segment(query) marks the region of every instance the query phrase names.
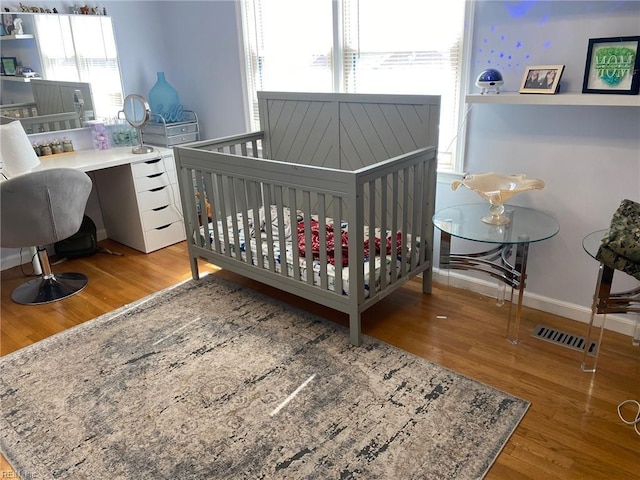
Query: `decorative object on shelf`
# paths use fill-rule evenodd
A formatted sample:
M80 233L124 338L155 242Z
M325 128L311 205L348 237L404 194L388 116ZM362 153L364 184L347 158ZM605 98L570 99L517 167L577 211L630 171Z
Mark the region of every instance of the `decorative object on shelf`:
M462 181L453 181L451 187L454 192L461 185L475 192L490 203L489 210L490 215L481 217L483 222L494 225L507 225L510 221L509 217L503 215L504 211L504 203L508 201L513 195L532 189L540 189L544 188L545 184L542 180L536 179L527 179L525 174L507 175L491 172L479 174L466 174Z
M52 155L53 151L50 145L48 144L41 144L40 147L40 156L45 156Z
M24 31L22 25L22 19L20 18L15 18L13 22L14 25L14 29L13 34L16 35L20 35L24 34Z
M125 97L123 111L126 121L137 130L137 137L140 141L140 145L133 147L132 152L135 154L141 154L153 152L154 148L150 146L144 145L141 130L149 122L151 115L151 111L149 103L140 95L133 94Z
M187 143L199 140L199 127L197 115L193 111L181 109L181 115L182 121L174 122L170 122L160 115L152 113L150 123L144 127L142 131L144 139L149 144L167 147L171 147L175 145Z
M564 65L539 65L535 66L530 66L526 67L525 71L519 91L521 93L550 94L555 94L559 91L560 80L564 69Z
M16 57L1 57L1 59L3 74L9 76L16 76L17 61Z
M88 126L90 125L92 129L92 135L94 148L98 150L106 150L110 148L110 142L109 133L104 123L100 121L89 121L84 124Z
M71 140L63 136L63 139L43 140L32 144L32 148L38 157L45 156L65 154L75 152L73 144Z
M27 78L34 78L39 77L39 74L32 69L32 68L24 66L17 66L16 69L16 76L21 76Z
M62 144L63 148L63 152L67 153L75 151L74 150L72 140L65 137L63 137Z
M4 173L9 177L16 176L27 172L39 165L40 162L26 133L20 121L13 121L4 125L0 125L0 159L2 160Z
M3 14L2 17L3 21L2 30L3 35L12 35L14 30L14 16L11 14Z
M51 150L54 155L63 153L63 148L61 143L58 139L54 139L50 144Z
M481 94L489 93L494 92L499 95L500 91L500 88L504 83L502 75L498 70L494 69L487 69L480 73L476 81L476 86L481 87Z
M626 36L622 37L598 38L589 40L582 93L619 94L626 94L635 95L639 93L640 87L640 57L639 52L640 36Z
M157 81L149 92L149 104L153 114L161 115L168 122L182 121L182 106L180 105L178 93L174 87L169 84L165 77L164 72L157 72ZM168 120L172 118L175 120Z

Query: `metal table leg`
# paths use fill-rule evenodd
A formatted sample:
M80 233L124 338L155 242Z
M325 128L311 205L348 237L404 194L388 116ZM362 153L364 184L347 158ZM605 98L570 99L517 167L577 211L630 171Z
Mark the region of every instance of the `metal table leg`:
M441 229L440 246L440 268L447 276L447 286L449 282L449 270L469 270L482 272L492 276L511 288L511 294L507 328L507 340L516 345L519 341L519 332L522 310L529 246L529 237L519 237L516 250L515 264L511 265L509 261L512 250L512 244L502 244L490 250L482 252L469 254L451 254L451 235ZM518 291L518 295L515 318L512 311L514 289ZM497 304L501 304L500 297Z

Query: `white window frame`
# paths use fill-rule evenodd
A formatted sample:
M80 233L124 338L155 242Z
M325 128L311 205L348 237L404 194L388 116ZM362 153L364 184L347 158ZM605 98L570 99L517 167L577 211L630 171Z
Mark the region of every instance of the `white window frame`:
M448 168L438 168L438 181L448 182L460 178L464 171L466 124L469 108L465 101L465 96L470 79L470 66L468 60L471 54L470 47L473 34L472 30L475 4L474 0L466 0L464 8L464 21L463 36L461 40L461 49L458 82L456 86L458 102L456 116L458 129L449 145L442 145L438 147L444 151L455 151ZM251 111L255 103L252 99L255 94L249 87L249 81L250 77L248 59L246 54L248 42L245 30L245 10L244 3L251 0L242 0L236 3L241 63L244 67L242 73L242 86L244 93L245 124L248 131L254 129ZM333 49L342 52L341 37L341 18L342 4L341 0L332 0L333 22ZM343 92L342 67L341 55L333 55L333 92Z

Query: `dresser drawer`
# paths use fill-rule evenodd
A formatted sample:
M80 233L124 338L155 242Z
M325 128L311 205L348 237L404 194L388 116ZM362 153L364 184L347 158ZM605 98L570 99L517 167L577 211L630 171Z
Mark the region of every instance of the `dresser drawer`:
M137 163L131 165L133 176L136 178L154 175L160 173L162 173L166 171L165 163L162 158L157 158L159 159L155 159L143 162Z
M183 134L197 132L198 130L198 122L183 122L172 124L166 123L168 124L152 122L143 127L143 133L163 136L170 136Z
M168 225L164 225L155 229L144 232L145 239L146 251L147 253L185 240L186 236L183 222L180 220Z
M167 126L166 131L166 135L169 136L182 135L190 133L194 133L198 131L198 123L188 123L186 124L181 124L177 125Z
M180 206L180 200L178 192L177 185L173 184L172 185L159 187L158 189L144 191L137 194L138 202L138 207L141 212L158 208L163 206L172 205Z
M144 231L155 229L173 223L182 219L180 211L173 205L168 205L161 207L156 208L158 209L149 210L141 212L142 222Z
M144 134L144 142L154 145L159 145L169 147L180 144L192 142L198 140L198 132L193 132L191 133L179 134L170 136L151 134Z
M160 173L152 175L136 178L134 180L137 192L142 192L150 190L155 190L161 187L170 185L177 182L177 176L175 171L170 171L166 172Z

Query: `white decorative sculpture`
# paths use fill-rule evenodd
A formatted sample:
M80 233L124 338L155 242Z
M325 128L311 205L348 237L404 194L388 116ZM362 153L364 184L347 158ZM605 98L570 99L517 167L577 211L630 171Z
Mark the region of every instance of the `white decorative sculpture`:
M522 174L512 175L505 175L491 172L479 174L466 174L462 181L456 181L452 182L451 186L454 191L461 185L473 190L490 203L489 211L490 216L482 217L482 221L489 224L498 225L505 225L509 223L509 217L502 215L504 212L504 203L516 194L527 190L544 188L545 184L542 180L536 179L526 179L526 175Z
M17 18L13 20L14 28L13 34L16 35L21 35L24 33L22 24L22 20L21 18Z

